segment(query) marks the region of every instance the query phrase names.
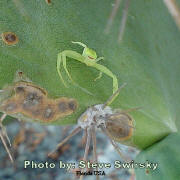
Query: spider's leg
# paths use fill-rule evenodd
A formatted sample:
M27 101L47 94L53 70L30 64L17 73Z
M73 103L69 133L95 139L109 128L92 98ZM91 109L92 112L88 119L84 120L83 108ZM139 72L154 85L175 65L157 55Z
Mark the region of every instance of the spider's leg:
M86 143L87 139L87 128L86 128L83 133L83 136L81 140L81 144L84 145Z
M93 160L96 164L98 161L96 149L96 133L95 128L93 125L91 133L93 146ZM99 176L97 174L96 176L96 180L99 180ZM98 167L96 167L96 171L98 171Z
M108 137L111 143L120 156L124 161L129 161L129 158L127 157L122 153L120 148L117 144L109 135L105 127L101 126L101 129L104 134Z
M88 47L84 44L80 42L76 42L72 41L73 44L78 44L83 47L86 48Z
M10 151L5 141L2 133L1 132L0 130L0 137L5 148L12 163L14 163L14 161Z
M87 139L85 149L84 158L83 156L83 161L86 161L87 159L89 150L91 138L91 129L87 129ZM83 175L81 175L80 178L80 180L83 180Z
M0 126L2 130L2 134L5 136L9 144L10 147L11 145L11 143L9 138L7 134L7 132L5 126L3 126L2 122L5 118L7 115L4 113L0 119Z
M96 63L101 60L104 60L104 57L100 57L95 60Z
M78 126L78 127L73 130L66 138L57 145L56 149L49 153L48 156L49 156L54 153L57 149L63 145L72 137L81 131L81 127Z
M66 54L62 54L63 68L64 66L65 71L67 74L70 80L75 84L76 84L73 80L68 70L67 71L66 60ZM68 55L67 54L67 56L68 56Z
M102 71L100 71L99 75L93 80L95 81L101 78L102 76ZM100 57L96 59L95 62L97 63L99 61L104 59L104 57Z
M102 72L113 79L113 93L115 93L118 89L118 79L117 78L109 69L102 65L97 63L94 63L93 67ZM107 104L110 105L117 96L118 95L117 93L115 97L114 95L114 98L111 100L112 101Z
M75 82L74 81L71 76L68 70L67 71L66 60L66 56L74 59L79 61L83 63L83 62L80 58L75 55L74 56L75 52L66 52L68 53L64 53L62 56L63 66L70 80L72 81L73 85L79 88L83 91L87 93L87 94L94 95L86 89L82 87Z
M143 107L134 107L136 108L131 108L124 110L119 111L123 113L128 113L134 111L136 111L142 108Z
M118 42L120 42L122 40L125 28L127 20L128 12L128 11L130 0L126 0L125 2L125 6L123 10L122 20L120 26L118 38Z
M101 78L102 76L102 72L100 71L99 75L93 80L95 81Z
M66 50L58 54L57 65L57 70L61 80L66 88L67 86L64 80L60 71L60 66L62 62L63 64L63 66L68 76L75 86L76 86L86 93L92 95L93 95L93 94L73 81L73 80L68 71L66 67L66 56L70 58L74 59L82 63L84 63L84 59L85 60L83 56L80 54L74 51Z
M9 138L7 134L6 128L4 126L3 127L1 123L0 127L1 125L2 132L3 134L6 138L8 142L10 147L11 147L11 143Z
M62 60L62 53L60 53L59 52L57 61L57 65L56 68L57 66L57 71L59 76L65 87L67 87L67 86L62 76L60 69L61 64Z
M112 97L111 95L105 103L104 102L103 108L104 108L109 105L112 104L110 103L114 101L113 100L117 97L120 92L121 89L125 87L127 83L122 84L114 93L113 91Z
M14 161L10 151L4 138L4 135L8 141L9 144L11 145L10 141L7 135L6 130L4 126L2 124L3 119L6 117L6 113L5 115L4 113L0 119L0 137L5 148L12 163L14 163Z
M86 143L84 156L83 160L86 161L87 159L89 150L91 138L91 132L90 131L92 130L88 129L87 132L87 142Z

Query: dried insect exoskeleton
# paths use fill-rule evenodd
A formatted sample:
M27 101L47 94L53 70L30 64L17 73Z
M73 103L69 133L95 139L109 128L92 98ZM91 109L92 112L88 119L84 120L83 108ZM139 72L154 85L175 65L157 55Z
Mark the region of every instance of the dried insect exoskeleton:
M0 110L3 114L0 120L0 137L10 157L11 161L13 161L13 159L8 148L6 141L10 142L5 129L2 124L2 120L3 121L7 115L17 118L18 120L29 121L37 121L42 123L46 123L58 120L64 117L73 113L77 109L78 105L76 100L71 98L63 97L55 99L49 98L47 91L37 85L33 83L24 76L23 72L19 71L18 70L15 80L13 84L8 86L1 91L0 98ZM7 137L5 138L2 137Z
M107 106L112 100L120 91L120 89L124 87L126 85L124 84L108 99L106 103L102 104L98 104L90 107L79 117L77 126L62 142L57 145L57 149L65 143L73 136L80 132L82 129L86 134L87 132L86 140L85 151L83 160L86 161L87 159L89 149L90 145L90 141L92 141L93 147L93 161L97 163L96 142L96 132L97 130L101 130L108 138L115 149L125 161L126 160L128 159L122 154L120 149L116 142L117 141L122 141L130 139L132 137L134 129L134 125L133 120L127 113L128 112L136 109L131 109L124 111L113 110L111 107ZM54 152L54 151L49 154L49 155ZM97 175L97 179L99 178Z

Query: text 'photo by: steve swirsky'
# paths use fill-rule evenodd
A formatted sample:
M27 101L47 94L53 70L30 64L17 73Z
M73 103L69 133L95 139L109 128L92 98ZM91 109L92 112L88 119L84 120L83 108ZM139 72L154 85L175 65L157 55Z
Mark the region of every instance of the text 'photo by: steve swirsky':
M86 168L97 169L95 168L102 169L107 169L111 168L120 169L122 168L127 169L134 169L136 168L156 170L158 166L158 163L152 162L151 162L147 160L144 162L136 162L133 160L129 162L123 162L119 160L115 160L114 163L103 162L101 163L93 163L89 161L84 161L82 160L77 163L71 162L64 162L60 160L58 164L56 164L52 162L38 162L27 160L25 160L24 163L24 168L26 169L30 168L35 169L48 169L48 168L52 169L57 167L57 165L60 169L64 169L68 170L77 168L82 169Z

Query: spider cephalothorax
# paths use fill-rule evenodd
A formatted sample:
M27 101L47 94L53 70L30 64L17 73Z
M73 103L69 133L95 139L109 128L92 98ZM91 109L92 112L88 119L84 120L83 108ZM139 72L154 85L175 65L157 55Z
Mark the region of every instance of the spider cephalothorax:
M98 129L102 126L105 126L105 121L107 116L113 113L111 108L108 106L107 106L104 108L103 109L104 104L97 104L99 105L95 105L90 107L82 114L78 120L78 125L83 129L90 128L94 126L97 130Z

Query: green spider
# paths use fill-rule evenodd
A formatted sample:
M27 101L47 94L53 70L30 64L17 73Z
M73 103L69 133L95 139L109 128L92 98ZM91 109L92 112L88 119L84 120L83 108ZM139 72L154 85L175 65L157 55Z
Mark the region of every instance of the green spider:
M61 61L63 64L64 69L68 76L71 81L75 84L76 84L73 80L67 69L66 64L66 57L68 57L76 60L87 65L95 68L100 71L100 72L97 78L93 79L96 81L96 80L101 78L102 74L103 73L109 76L113 79L113 93L115 93L118 89L118 82L117 78L109 69L102 65L97 63L99 61L104 59L104 57L101 57L97 58L97 55L95 51L89 48L84 44L80 42L73 42L72 40L72 43L77 44L84 47L84 49L82 55L80 54L75 51L69 50L65 50L62 52L58 54L57 63L57 70L60 77L65 87L67 87L67 86L64 80L60 71ZM114 96L114 98L113 101L115 98Z

